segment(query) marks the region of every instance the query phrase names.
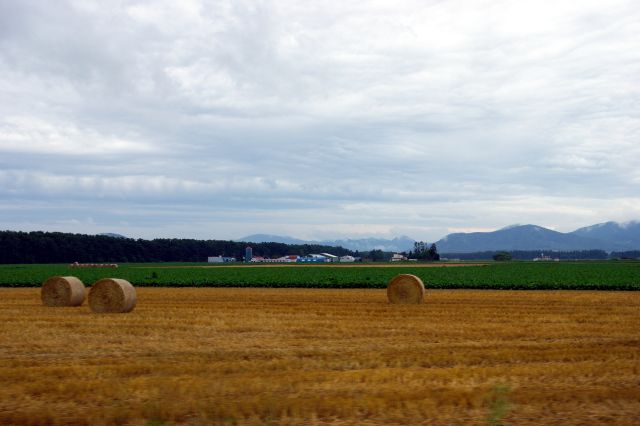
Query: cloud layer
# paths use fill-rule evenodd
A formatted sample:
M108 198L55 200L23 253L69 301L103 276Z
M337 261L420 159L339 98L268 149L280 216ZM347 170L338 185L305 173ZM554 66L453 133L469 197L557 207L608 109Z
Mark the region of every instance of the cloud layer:
M118 232L136 237L233 238L252 233L282 233L309 239L401 234L432 241L452 231L496 229L510 223L534 223L564 231L606 220L640 219L640 36L640 11L634 1L537 1L414 1L388 2L186 1L40 2L0 2L0 227L4 229Z

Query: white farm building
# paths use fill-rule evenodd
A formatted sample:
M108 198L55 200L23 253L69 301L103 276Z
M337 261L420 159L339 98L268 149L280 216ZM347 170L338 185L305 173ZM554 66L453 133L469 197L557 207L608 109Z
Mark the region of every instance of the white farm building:
M233 257L213 256L207 258L207 262L210 263L223 263L234 262L236 259Z

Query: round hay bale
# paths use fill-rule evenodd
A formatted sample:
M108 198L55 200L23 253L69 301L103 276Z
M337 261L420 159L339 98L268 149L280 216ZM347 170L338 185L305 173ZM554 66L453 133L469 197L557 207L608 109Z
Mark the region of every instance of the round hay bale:
M127 281L123 279L111 278L106 278L97 281L92 286L89 292L88 299L91 310L97 313L125 313L130 312L135 308L136 302L136 292L134 287Z
M85 287L81 280L76 277L70 276L63 277L55 276L47 279L43 284L41 290L41 298L43 305L51 307L73 307L82 305L85 298Z
M387 289L387 294L389 303L398 304L419 304L424 303L425 288L421 279L415 275L407 274L399 274L390 280Z

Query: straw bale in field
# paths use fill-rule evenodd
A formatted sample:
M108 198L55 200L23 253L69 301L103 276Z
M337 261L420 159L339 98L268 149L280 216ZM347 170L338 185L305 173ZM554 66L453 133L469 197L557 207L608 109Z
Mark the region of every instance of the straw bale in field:
M389 303L398 304L417 304L424 303L425 288L421 279L415 275L407 274L399 274L390 281L387 288L387 294Z
M88 298L90 307L94 312L101 313L125 313L130 312L135 308L136 302L136 292L134 287L127 281L123 279L113 278L105 278L94 283L89 292Z
M62 277L56 276L47 279L43 284L41 290L41 300L45 306L58 307L80 306L84 302L85 296L85 287L81 280L75 277L69 276Z

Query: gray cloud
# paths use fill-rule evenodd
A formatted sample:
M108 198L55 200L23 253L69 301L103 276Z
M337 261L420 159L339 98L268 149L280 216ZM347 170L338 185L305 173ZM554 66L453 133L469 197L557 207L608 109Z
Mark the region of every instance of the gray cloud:
M640 12L632 1L599 2L419 1L342 3L338 2L196 1L179 2L76 2L0 1L0 227L8 229L44 229L94 233L112 231L140 237L173 236L232 238L255 232L281 233L310 238L402 234L432 240L452 231L492 229L512 223L535 223L565 231L601 221L639 219L640 103Z

